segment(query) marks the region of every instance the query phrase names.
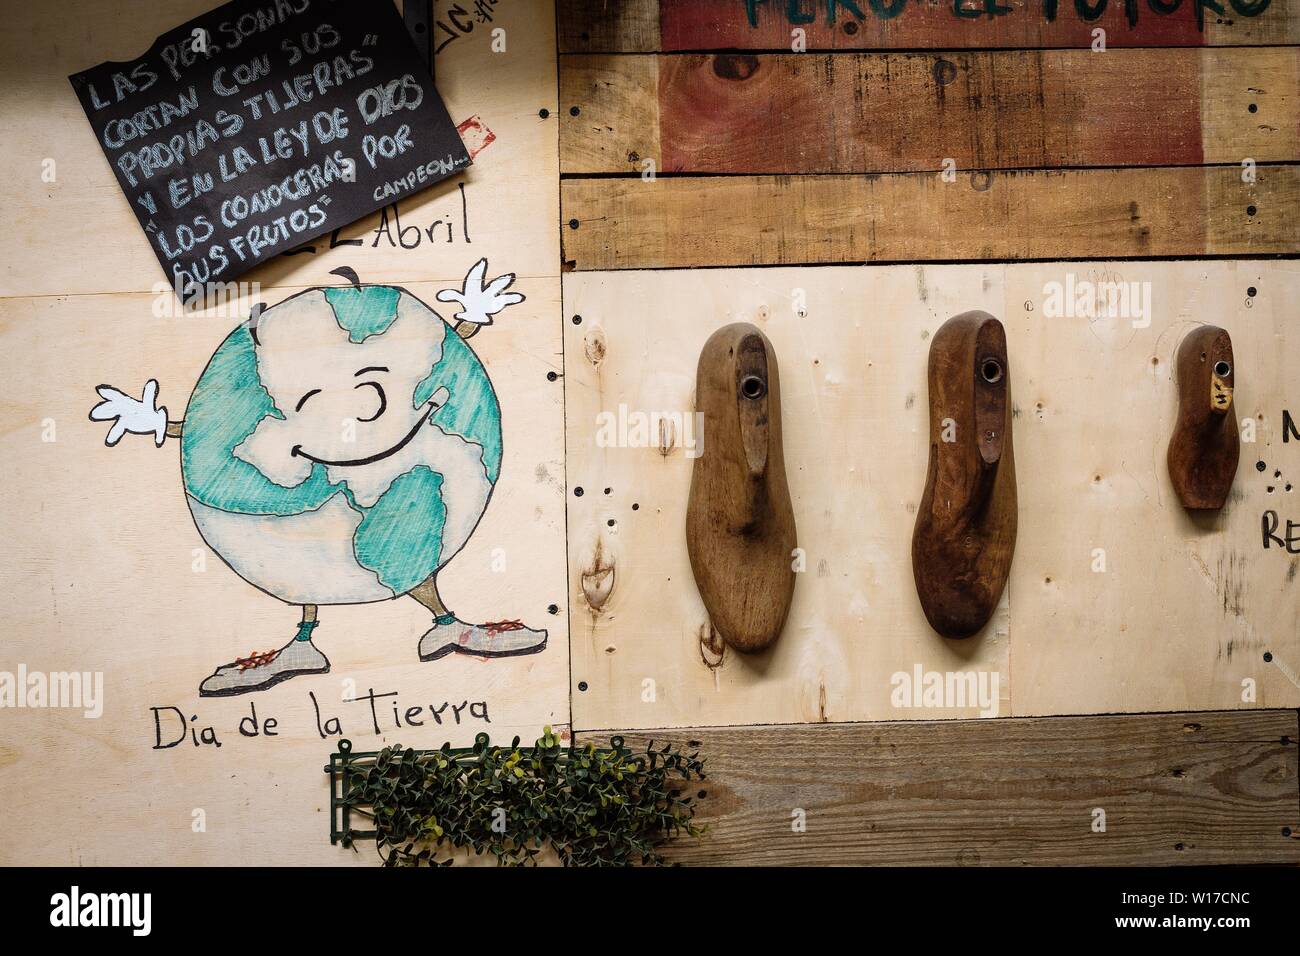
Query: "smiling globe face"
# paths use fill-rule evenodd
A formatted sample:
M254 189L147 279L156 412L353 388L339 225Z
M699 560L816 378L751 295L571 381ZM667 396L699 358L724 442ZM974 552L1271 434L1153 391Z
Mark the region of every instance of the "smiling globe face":
M217 349L196 386L186 412L181 445L182 472L189 506L202 537L241 577L277 598L296 604L366 603L400 596L426 579L460 550L484 512L501 465L500 410L490 380L476 354L436 312L402 289L380 286L307 290L264 311L254 325L237 327Z

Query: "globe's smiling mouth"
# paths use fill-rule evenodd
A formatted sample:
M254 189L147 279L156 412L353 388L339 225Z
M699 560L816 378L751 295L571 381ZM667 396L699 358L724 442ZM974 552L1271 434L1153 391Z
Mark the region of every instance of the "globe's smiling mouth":
M422 426L426 423L433 411L440 407L431 400L425 407L425 411L407 434L398 443L387 450L364 458L349 460L330 460L317 457L303 450L301 445L294 445L291 451L291 457L301 457L313 462L328 466L339 467L367 465L387 458L395 454L406 446L416 435Z

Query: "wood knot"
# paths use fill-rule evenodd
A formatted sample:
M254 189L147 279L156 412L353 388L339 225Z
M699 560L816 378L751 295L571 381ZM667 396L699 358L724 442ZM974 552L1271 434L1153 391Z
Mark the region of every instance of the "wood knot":
M757 57L751 54L718 54L713 57L713 70L716 76L722 79L736 81L748 80L759 68L759 61Z
M661 456L668 457L672 452L677 443L677 431L675 423L665 415L658 420L657 448Z
M933 70L933 75L936 83L941 86L947 85L955 79L957 75L957 68L955 64L945 59L941 58L934 63Z
M615 584L616 575L614 560L607 560L604 555L603 542L598 539L591 560L581 573L581 585L585 602L594 611L599 612L609 600Z
M603 330L598 327L593 327L584 338L584 351L587 359L594 366L598 367L604 360L607 349L605 336Z
M699 629L700 652L703 663L711 670L715 670L722 665L725 654L726 646L721 636L712 625L710 621L706 621Z

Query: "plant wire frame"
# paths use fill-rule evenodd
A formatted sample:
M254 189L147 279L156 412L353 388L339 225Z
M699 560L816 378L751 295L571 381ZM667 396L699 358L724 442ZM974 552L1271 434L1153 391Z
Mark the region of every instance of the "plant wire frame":
M338 744L338 750L330 755L330 763L323 769L330 777L330 845L338 845L346 839L373 839L378 835L376 830L353 830L351 826L351 808L345 798L351 786L354 768L358 764L366 765L374 762L379 752L352 753L351 740L341 739Z
M322 769L330 776L330 845L350 845L353 840L376 839L377 830L357 830L352 828L352 813L355 808L346 799L358 768L373 765L381 751L353 752L351 740L344 738L339 740L337 751L331 754L329 764ZM425 750L412 750L416 759L433 754L441 754L456 761L473 761L485 749L491 746L489 734L481 733L476 736L474 747ZM611 737L611 748L597 748L593 754L629 754L622 736ZM510 746L496 749L511 750L518 748L518 737Z

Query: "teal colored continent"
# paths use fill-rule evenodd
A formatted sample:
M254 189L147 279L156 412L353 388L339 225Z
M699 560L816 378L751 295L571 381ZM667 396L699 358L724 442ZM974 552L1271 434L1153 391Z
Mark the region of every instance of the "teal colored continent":
M358 564L376 573L381 583L400 595L420 584L439 564L446 511L441 494L443 476L424 465L419 465L395 479L383 496L370 509L362 509L364 516L354 535L354 549Z
M274 483L253 465L234 456L233 451L267 417L284 418L258 377L253 338L247 328L240 326L231 332L214 354L186 410L181 446L182 470L187 491L206 506L241 514L294 515L317 509L341 488L329 481L322 466L316 463L306 481L290 489Z
M442 358L425 379L417 385L413 397L413 406L418 408L429 400L438 387L446 387L451 398L429 419L447 433L457 435L483 449L483 461L489 483L495 484L499 474L502 452L500 409L491 382L477 356L460 335L449 329L443 341Z
M349 287L329 288L323 290L341 328L348 333L352 343L361 343L368 337L385 333L397 317L397 305L401 292L399 288L384 286L365 286L360 288Z

